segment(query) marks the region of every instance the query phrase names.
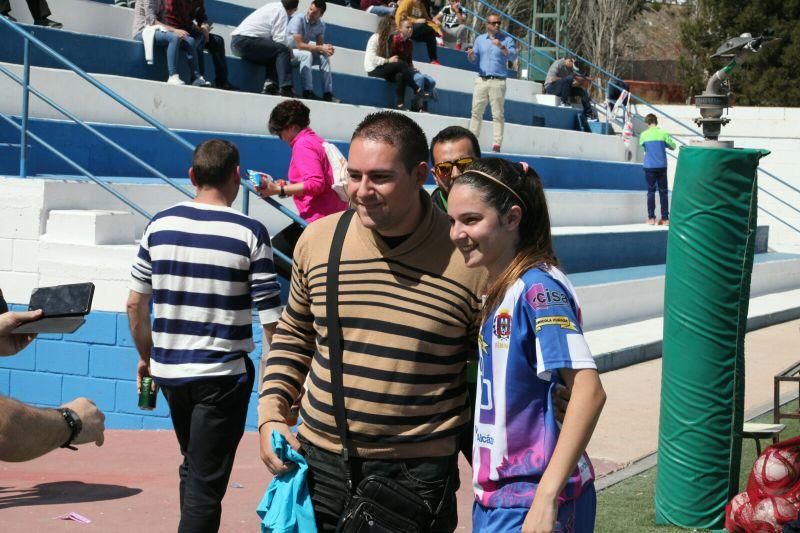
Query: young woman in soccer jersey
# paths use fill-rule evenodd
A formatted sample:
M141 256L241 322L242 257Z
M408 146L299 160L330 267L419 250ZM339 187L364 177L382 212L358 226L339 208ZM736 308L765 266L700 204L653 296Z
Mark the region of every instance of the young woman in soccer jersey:
M450 238L461 251L468 267L486 267L489 279L479 338L480 359L472 463L475 498L472 530L490 532L567 532L584 533L593 531L595 514L594 473L585 451L606 398L593 359L582 334L580 309L571 283L558 268L552 244L549 215L541 181L532 168L497 158L478 159L454 181L448 200L448 213L451 220ZM551 394L557 383L569 387L571 395L561 427L555 419Z

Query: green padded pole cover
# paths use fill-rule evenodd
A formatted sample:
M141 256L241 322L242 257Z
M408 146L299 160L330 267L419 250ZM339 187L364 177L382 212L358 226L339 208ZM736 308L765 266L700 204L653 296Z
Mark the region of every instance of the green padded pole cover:
M744 395L744 347L757 218L757 168L759 160L769 151L691 146L682 148L679 155L673 194L666 266L661 397L658 460L655 501L657 523L690 528L721 529L724 525L724 506L738 491Z

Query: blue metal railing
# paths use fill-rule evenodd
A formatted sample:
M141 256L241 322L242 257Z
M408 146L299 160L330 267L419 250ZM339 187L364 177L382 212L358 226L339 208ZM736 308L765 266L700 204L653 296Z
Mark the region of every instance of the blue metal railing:
M22 80L10 70L0 65L0 71L22 87L21 124L17 124L12 118L0 112L0 118L20 131L20 177L25 178L28 174L28 137L40 144L70 166L111 194L138 213L150 219L151 215L141 207L117 191L54 147L29 130L29 99L31 93L72 121L98 137L160 180L170 185L189 198L195 196L172 179L162 173L72 113L62 107L30 85L30 45L33 45L146 122L191 153L196 148L192 144L143 111L25 30L1 16L0 23L23 38L23 75ZM268 203L303 228L307 223L295 213L272 198L265 198ZM249 193L257 194L251 183L244 178L241 182L243 191L242 204L243 211L247 214L249 210ZM291 258L277 250L272 250L277 258L291 265Z
M536 36L572 57L580 60L608 78L607 84L620 90L624 89L613 81L619 79L615 75L584 57L576 53L552 39L530 27L484 0L477 0L478 4L484 6L494 13L518 26L532 36ZM665 112L637 95L630 93L632 101L652 109L690 133L694 136L702 137L702 133L687 124ZM800 193L800 189L759 166L756 170L766 175L795 192ZM760 210L800 234L800 228L790 223L760 205ZM759 185L758 189L799 214L800 209L775 195ZM601 94L605 94L604 86L592 81L593 86L599 90ZM535 49L535 51L551 60L556 59L540 49ZM632 113L632 117L639 122L645 122L642 116ZM610 117L610 110L600 108L600 110ZM678 137L676 141L682 145L688 144ZM483 20L476 12L471 12L477 18ZM516 40L527 46L533 46L523 42L518 39ZM672 158L677 159L675 154L667 154Z

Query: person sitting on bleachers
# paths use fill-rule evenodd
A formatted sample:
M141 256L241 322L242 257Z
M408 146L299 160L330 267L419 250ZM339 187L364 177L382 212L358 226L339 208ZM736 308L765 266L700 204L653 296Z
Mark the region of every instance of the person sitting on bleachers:
M179 49L183 49L190 67L192 85L205 87L210 85L199 72L199 56L204 45L204 36L194 24L193 20L191 0L136 0L132 30L134 40L145 41L144 31L149 27L154 27L152 42L155 46L166 47L167 64L169 76L166 83L177 85L184 85L177 71L177 62Z
M597 116L592 106L591 100L586 89L582 87L581 83L585 78L579 75L574 63L574 59L570 57L566 57L554 61L549 68L546 77L544 87L546 94L557 95L560 99L560 105L571 108L570 99L573 95L580 97L584 113L588 119L596 119Z
M387 0L361 0L360 3L361 9L366 12L381 16L394 16L397 7L395 2L390 2Z
M409 18L413 24L412 40L425 43L430 62L439 65L437 49L436 37L441 34L441 30L437 24L433 21L424 3L420 0L401 0L395 13L395 22L398 28L403 20Z
M238 57L265 67L267 76L261 93L289 97L294 97L291 62L293 53L290 49L287 29L289 18L296 12L299 0L282 0L278 2L268 3L251 13L232 33L231 47Z
M405 87L410 87L418 99L423 91L414 80L413 73L407 64L397 56L390 54L390 39L395 28L394 21L391 17L381 17L377 32L371 36L368 41L365 54L364 65L366 71L369 76L382 78L387 81L396 83L396 109L405 110Z
M444 6L438 14L434 17L434 21L441 27L442 33L442 39L445 46L454 45L456 50L462 50L462 47L468 43L469 28L460 3L458 0L449 0L448 5Z
M327 8L326 0L312 0L306 13L295 13L290 20L287 31L290 36L290 45L293 49L294 56L299 64L299 72L303 90L302 98L318 99L313 90L312 65L318 65L323 81L323 100L340 102L333 95L333 87L330 58L335 52L333 45L325 43L324 35L325 31L325 23L321 20Z
M210 32L213 23L209 20L205 10L204 0L192 0L194 7L194 18L204 36L206 42L205 47L212 59L215 74L214 81L214 87L226 90L239 90L229 82L224 39L220 35L211 33ZM204 60L202 52L199 57L199 63L201 75L205 76Z
M35 25L59 29L63 27L61 23L49 19L51 12L46 0L27 0L27 4ZM10 15L11 7L10 0L0 0L0 15L13 22L16 22L16 19Z
M398 30L391 36L390 55L399 57L401 61L406 63L413 74L414 81L422 90L420 94L433 95L435 90L436 82L431 76L424 74L414 67L413 62L413 43L410 38L413 32L413 24L408 18L402 21ZM412 105L412 111L422 111L427 112L428 108L427 98L419 97L414 98Z

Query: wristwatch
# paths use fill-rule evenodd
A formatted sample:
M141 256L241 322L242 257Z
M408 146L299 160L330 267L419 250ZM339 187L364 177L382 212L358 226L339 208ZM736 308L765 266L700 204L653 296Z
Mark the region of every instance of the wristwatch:
M279 196L281 198L286 198L287 196L285 192L284 185L280 185L280 189Z
M70 444L78 437L82 429L82 423L80 418L74 410L64 407L62 407L56 410L58 410L68 426L70 430L70 434L68 439L65 443L61 445L61 448L68 448L72 450L76 450L78 449Z

